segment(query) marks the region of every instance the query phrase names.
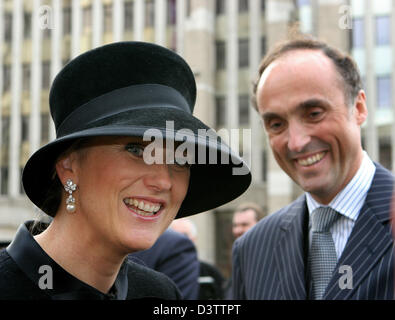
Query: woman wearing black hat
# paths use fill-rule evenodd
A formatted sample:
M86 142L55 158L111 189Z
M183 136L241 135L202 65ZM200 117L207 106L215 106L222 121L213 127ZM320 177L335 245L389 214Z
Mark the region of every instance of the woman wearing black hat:
M201 129L210 129L192 115L196 94L196 86L192 72L183 59L168 49L152 44L140 42L119 42L95 49L81 55L64 67L55 79L50 94L50 107L58 138L37 151L28 161L23 172L23 183L26 194L36 206L53 218L49 226L28 221L20 227L12 243L0 253L0 299L128 299L150 297L177 299L181 297L174 284L163 275L125 260L128 253L149 248L169 225L173 219L209 210L232 200L248 189L251 178L249 171L244 174L234 174L234 168L246 165L216 137L215 141L201 137ZM151 140L162 142L153 148L156 162L147 161L146 146L152 146ZM189 164L182 159L178 162L177 148L184 143L187 147L181 155L193 152L187 156ZM217 162L203 161L214 152L220 157ZM221 164L224 153L232 160ZM148 131L150 140L145 142ZM182 139L176 139L182 131ZM198 155L204 149L204 156Z

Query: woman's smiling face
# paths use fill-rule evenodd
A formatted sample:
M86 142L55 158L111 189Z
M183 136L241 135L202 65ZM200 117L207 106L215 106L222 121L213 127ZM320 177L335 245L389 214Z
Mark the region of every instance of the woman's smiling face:
M68 175L63 175L62 181L71 178L78 186L77 190L73 195L76 199L76 210L75 215L79 215L86 231L99 241L125 253L146 249L153 245L175 217L188 191L190 172L189 167L175 164L145 164L143 157L143 153L146 143L139 138L123 137L99 137L93 139L81 149L72 153L67 158L72 169Z

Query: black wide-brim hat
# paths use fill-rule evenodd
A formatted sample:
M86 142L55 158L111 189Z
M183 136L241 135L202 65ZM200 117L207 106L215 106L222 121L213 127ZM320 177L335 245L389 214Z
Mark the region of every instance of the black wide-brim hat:
M191 167L190 181L187 194L178 213L177 218L191 215L218 207L238 197L248 188L251 182L251 173L245 162L226 145L216 133L192 114L196 98L196 83L190 67L180 56L168 49L151 43L139 42L118 42L93 49L80 55L68 63L55 78L50 91L50 109L56 130L56 139L41 148L32 155L25 166L22 179L25 193L38 208L43 208L49 190L53 184L55 163L59 156L78 139L101 136L121 136L142 137L149 132L151 137L176 140L180 133L186 143L193 144L196 151L196 161ZM210 160L209 155L217 155L217 161ZM209 139L203 133L210 132Z

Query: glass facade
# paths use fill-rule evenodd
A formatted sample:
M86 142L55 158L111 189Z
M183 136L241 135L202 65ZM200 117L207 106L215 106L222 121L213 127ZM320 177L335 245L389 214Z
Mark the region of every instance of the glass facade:
M354 18L352 24L352 47L355 48L360 48L364 47L365 43L365 39L364 22L363 18Z
M388 75L384 76L378 76L377 79L377 107L380 108L390 108L391 106L392 98L391 79L391 75Z
M376 45L379 46L386 45L390 45L391 41L391 21L390 16L379 16L375 17L375 33Z

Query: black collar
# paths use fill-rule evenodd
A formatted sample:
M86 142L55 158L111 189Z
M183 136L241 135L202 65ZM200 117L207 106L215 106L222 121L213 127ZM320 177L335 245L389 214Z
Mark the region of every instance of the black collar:
M98 290L74 277L66 271L51 258L39 245L34 239L32 234L28 230L34 221L28 221L20 226L11 244L7 247L7 251L12 258L29 279L41 289L46 291L52 300L77 299L121 300L126 299L128 291L127 263L123 263L115 281L109 293L104 294ZM52 272L52 289L46 288L51 284L45 278L50 276L50 272Z

